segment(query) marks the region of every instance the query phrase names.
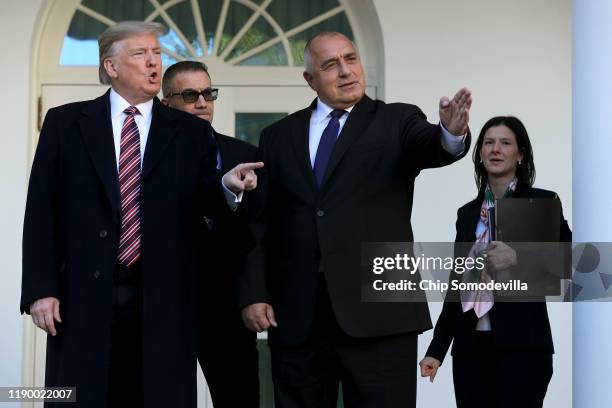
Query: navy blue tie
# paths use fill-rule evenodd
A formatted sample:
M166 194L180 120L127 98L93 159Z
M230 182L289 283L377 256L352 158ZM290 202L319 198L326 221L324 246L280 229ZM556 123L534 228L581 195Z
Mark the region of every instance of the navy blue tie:
M331 118L328 124L324 130L321 137L317 150L313 169L317 185L317 187L321 187L326 170L332 151L337 139L340 125L339 120L342 115L346 112L345 110L335 109L330 114Z

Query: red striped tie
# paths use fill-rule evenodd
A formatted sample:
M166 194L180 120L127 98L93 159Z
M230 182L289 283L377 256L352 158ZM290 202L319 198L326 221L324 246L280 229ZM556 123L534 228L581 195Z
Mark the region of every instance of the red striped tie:
M127 116L124 122L121 133L119 167L119 183L121 202L121 219L119 252L118 259L120 263L129 267L140 258L141 247L140 204L141 166L140 141L140 135L134 118L139 112L136 107L131 106L123 111Z

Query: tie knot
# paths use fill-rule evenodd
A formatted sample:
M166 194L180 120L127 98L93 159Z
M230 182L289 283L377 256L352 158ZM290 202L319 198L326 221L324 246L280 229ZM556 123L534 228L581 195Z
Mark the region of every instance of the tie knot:
M335 109L330 113L331 117L338 118L340 118L346 111L342 109Z
M139 113L138 109L134 106L130 106L123 111L126 115L131 116L129 115L134 115L139 114Z

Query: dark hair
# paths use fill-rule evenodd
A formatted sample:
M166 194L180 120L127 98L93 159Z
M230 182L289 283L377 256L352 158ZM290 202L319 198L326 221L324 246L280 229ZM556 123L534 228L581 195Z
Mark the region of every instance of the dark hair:
M173 93L173 82L176 76L181 73L186 72L203 72L207 74L210 80L210 75L208 71L208 68L205 63L198 61L181 61L174 64L167 68L163 76L162 81L162 93L164 97L165 97Z
M515 136L519 151L523 154L523 158L518 166L516 171L517 181L517 186L532 186L534 182L536 173L533 158L533 153L531 143L526 129L522 122L517 118L512 116L498 116L490 119L485 123L479 135L473 152L474 174L479 196L484 193L488 180L488 175L480 156L480 153L483 145L485 133L492 127L503 125L512 131Z

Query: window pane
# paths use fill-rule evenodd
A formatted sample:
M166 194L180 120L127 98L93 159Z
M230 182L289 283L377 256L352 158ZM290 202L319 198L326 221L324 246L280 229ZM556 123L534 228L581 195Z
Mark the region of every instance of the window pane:
M148 15L152 13L154 9L149 0L82 0L80 4L107 17L116 22L123 21L144 21Z
M188 41L193 47L198 55L203 55L201 47L195 26L193 12L190 1L185 1L167 9L167 13L170 18L181 31ZM181 42L174 32L173 34L176 41L181 44L181 48L187 51L185 46ZM155 20L167 26L169 25L161 18ZM189 59L193 59L195 58L188 53L184 56ZM170 49L176 51L175 47Z
M285 0L281 1L273 1L266 9L282 28L284 32L303 23L340 5L337 0L311 0L307 1L299 0Z
M264 128L281 119L288 114L284 112L276 112L272 113L235 113L235 126L236 138L246 141L257 146L259 141L260 133Z
M184 44L179 37L174 31L170 29L164 35L159 38L160 44L164 47L174 52L180 56L185 59L190 60L194 59ZM163 20L160 18L158 18L154 21L164 24Z
M236 45L226 60L230 60L277 36L276 32L273 29L264 19L260 17L255 22ZM274 59L279 62L284 61L285 66L287 60L286 56L284 57ZM251 65L283 65L280 63L273 63L267 64L248 64ZM284 48L279 51L284 55Z
M223 3L223 0L199 0L198 2L203 23L209 47L208 52L210 54L212 53L214 42L214 38Z
M97 38L108 26L79 11L76 11L64 40L63 46L60 58L60 65L98 65L99 56Z
M221 54L225 48L242 27L243 27L252 13L251 9L236 2L232 2L229 7L226 19L222 36L219 46L218 53Z

